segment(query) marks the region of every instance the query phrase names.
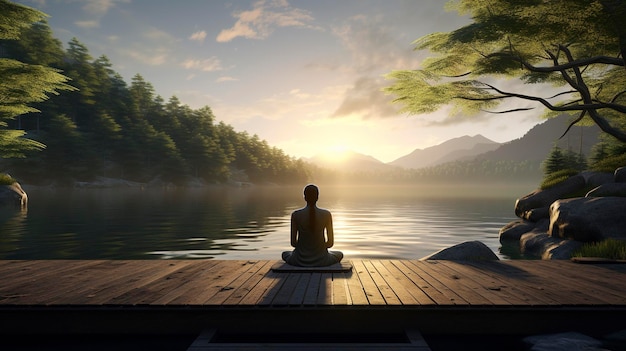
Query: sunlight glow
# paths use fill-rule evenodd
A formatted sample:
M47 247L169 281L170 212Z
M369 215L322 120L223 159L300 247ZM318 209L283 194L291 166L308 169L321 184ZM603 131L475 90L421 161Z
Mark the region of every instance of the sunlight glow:
M324 158L328 161L335 162L340 162L346 160L350 155L351 151L348 145L341 144L337 144L327 148L324 154Z

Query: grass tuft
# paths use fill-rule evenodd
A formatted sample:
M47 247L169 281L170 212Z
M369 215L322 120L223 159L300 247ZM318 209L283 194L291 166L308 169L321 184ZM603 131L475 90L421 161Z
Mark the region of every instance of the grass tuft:
M600 242L587 243L573 253L573 257L597 257L609 259L622 260L626 260L626 241L612 239L608 239Z
M620 155L610 156L593 164L591 167L591 170L600 172L613 173L616 169L621 167L626 166L626 154L622 154Z
M543 190L550 188L566 180L570 177L579 173L579 170L569 169L559 171L555 172L546 176L542 182L540 187Z

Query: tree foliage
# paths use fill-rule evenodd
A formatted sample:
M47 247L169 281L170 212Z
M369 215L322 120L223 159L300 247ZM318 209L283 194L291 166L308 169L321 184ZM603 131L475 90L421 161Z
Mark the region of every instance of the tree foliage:
M0 60L0 116L10 118L3 124L8 128L0 131L0 149L3 155L19 155L28 153L28 158L3 162L0 166L26 182L54 181L63 184L93 179L97 176L121 178L143 182L158 180L165 182L183 183L190 177L201 178L207 182L236 181L291 183L304 183L310 178L307 165L277 149L255 135L237 131L223 122L217 123L211 107L192 109L173 96L167 102L155 93L154 87L139 74L133 76L129 85L116 71L106 55L94 59L85 45L75 38L71 39L66 51L53 35L46 22L41 21L29 26L23 26L20 40L0 39L0 48L5 57ZM44 151L29 153L27 145L19 145L16 141L28 142L29 139L16 138L26 133L31 139L32 147L47 145ZM60 74L61 70L71 81L76 90L66 85L67 79ZM51 94L59 95L51 99L46 98ZM2 135L13 136L10 140Z
M17 116L28 113L39 111L31 105L46 100L51 95L57 94L63 90L72 90L73 88L67 84L68 78L61 74L60 70L49 67L45 65L24 63L19 60L0 56L0 157L4 158L17 157L23 157L25 152L32 150L42 149L44 145L31 139L24 138L25 132L21 130L8 128L8 121L12 120ZM32 24L45 19L45 14L27 7L0 0L0 41L17 40L23 30L29 29Z
M403 105L403 111L413 114L433 113L446 105L452 105L451 118L474 115L479 112L506 113L529 110L535 107L497 109L502 103L514 100L521 100L542 106L556 114L565 112L578 116L571 124L577 123L587 116L604 131L622 142L626 142L626 130L623 125L626 115L626 72L623 55L626 50L626 0L458 0L449 3L450 7L465 15L471 16L472 23L448 33L433 33L415 41L415 50L426 50L433 55L422 63L420 69L396 71L387 75L395 82L385 91L396 96L394 101ZM549 96L524 92L528 89L509 90L506 79L514 78L526 84L549 84L560 89L559 93Z

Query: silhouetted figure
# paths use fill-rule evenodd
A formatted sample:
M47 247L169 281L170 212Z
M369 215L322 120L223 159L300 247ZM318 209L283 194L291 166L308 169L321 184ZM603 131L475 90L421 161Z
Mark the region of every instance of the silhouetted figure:
M334 237L332 219L331 213L327 210L319 208L316 205L319 195L319 190L316 185L309 184L304 189L304 198L307 204L304 208L294 211L291 216L291 246L296 248L292 251L286 251L281 254L284 261L291 265L309 267L328 266L340 262L343 257L343 253L339 251L328 251L334 244Z

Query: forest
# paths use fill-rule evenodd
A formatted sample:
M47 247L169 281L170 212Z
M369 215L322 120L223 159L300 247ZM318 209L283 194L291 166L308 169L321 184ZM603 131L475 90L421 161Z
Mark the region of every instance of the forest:
M247 182L304 183L309 177L306 165L254 135L234 130L232 126L217 121L210 107L195 109L183 104L173 95L166 102L140 74L135 75L129 85L114 69L106 56L92 58L87 47L75 38L70 41L66 51L60 41L54 38L51 30L45 21L39 21L22 31L19 40L0 40L0 57L16 60L25 64L47 66L58 70L71 79L68 84L75 88L62 91L45 101L31 105L38 111L22 114L7 123L7 128L26 131L24 137L36 141L40 146L15 157L1 159L0 169L28 184L50 183L68 185L76 181L88 181L100 176L144 182L183 184L192 178L211 183L233 180Z
M94 60L86 46L76 38L70 40L66 48L53 34L42 14L35 10L30 19L22 18L20 29L15 29L15 22L7 21L5 33L0 33L0 88L5 96L5 103L0 98L0 173L8 173L22 183L40 185L73 185L77 182L88 182L101 177L123 179L142 183L182 185L204 183L303 184L307 182L413 183L440 182L481 182L497 180L514 181L536 181L545 173L551 173L563 168L573 168L565 162L548 162L542 166L533 161L500 161L481 159L454 162L428 168L413 170L394 168L382 171L356 172L339 172L322 168L291 156L261 139L217 120L209 106L193 110L174 96L166 100L157 94L152 84L138 73L127 83L104 54ZM19 100L29 84L37 87L36 81L17 74L27 68L46 78L40 90L47 94L31 96L29 105L11 104L10 99ZM615 155L624 156L623 144L605 137L591 157L597 161ZM576 169L584 168L584 162L578 162ZM16 6L0 0L2 6Z

